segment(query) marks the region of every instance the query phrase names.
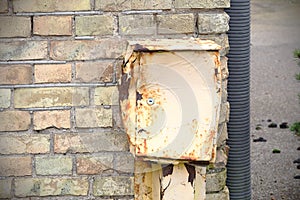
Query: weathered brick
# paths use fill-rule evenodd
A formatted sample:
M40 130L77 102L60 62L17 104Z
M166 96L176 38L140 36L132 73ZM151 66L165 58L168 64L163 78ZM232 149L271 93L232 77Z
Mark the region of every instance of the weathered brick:
M19 198L19 200L91 200L89 199L98 200L117 200L115 199L113 199L105 197L102 198L98 197L99 198L92 197L92 198L88 196L71 196L73 197L67 196L58 196L50 197L52 196L48 196L44 197L35 197L23 198ZM125 198L125 199L116 199L118 200L135 200L133 199L129 199Z
M47 57L47 41L12 41L8 42L1 42L0 51L0 60L4 61L13 60L21 60L46 59Z
M119 28L120 34L125 35L154 35L156 31L156 24L153 15L121 15L119 18Z
M122 75L123 71L123 64L124 60L116 60L114 64L115 66L115 77L117 81L121 80Z
M204 14L202 13L198 15L198 29L200 34L217 33L223 33L229 30L229 17L225 12L223 13L208 13Z
M35 159L36 174L39 175L71 175L72 173L72 157L68 156L64 156L60 155L61 156L36 156Z
M100 155L91 155L85 156L87 155L81 156L77 156L77 174L81 174L89 175L93 174L112 173L113 171L113 155L111 154L104 154Z
M214 34L205 34L199 35L199 38L204 39L206 39L211 40L215 42L221 46L220 54L221 56L225 56L229 51L229 44L228 35L224 33L216 35Z
M127 138L126 134L122 133L114 133L109 132L105 133L76 133L56 134L54 137L54 153L65 153L69 152L74 153L93 153L107 151L128 151L128 145Z
M229 77L229 73L227 64L228 58L223 56L222 55L220 62L221 60L221 68L222 80L224 80L228 78Z
M112 110L113 120L113 127L116 128L120 128L118 129L122 128L120 129L124 128L123 123L121 116L121 113L120 106L111 106Z
M202 1L196 0L175 0L175 8L229 8L230 6L230 0L200 0Z
M27 65L5 65L0 67L0 84L28 84L32 83L32 70L31 66Z
M227 125L227 123L222 123L218 125L218 131L217 146L219 147L225 143L228 138Z
M225 187L221 192L215 193L210 193L206 194L206 200L227 200L231 199L229 197L229 191L227 187L225 185Z
M219 123L226 122L230 121L229 120L229 116L230 108L229 102L224 102L226 103L222 103L220 107L220 112Z
M229 147L225 145L226 143L224 142L223 146L218 148L217 149L216 156L216 160L214 164L214 167L219 168L225 168L227 164L228 159Z
M113 86L109 87L96 87L94 97L95 105L119 105L119 96L118 89L116 86Z
M14 12L44 12L65 11L73 11L90 10L91 8L90 4L90 0L66 0L62 1L60 0L14 0L13 2L13 6Z
M206 191L209 192L217 192L223 190L226 184L226 169L222 168L224 169L214 169L207 172L206 177Z
M87 108L81 109L80 108L76 109L76 126L82 128L101 127L112 127L112 110L110 109L105 109L101 107L94 109Z
M15 179L15 195L18 197L41 196L57 196L72 195L76 196L83 195L87 195L89 186L88 179L86 178L46 178L42 177L44 178L21 178Z
M174 14L170 15L159 15L157 16L158 24L158 33L167 34L186 33L194 33L195 29L195 24L194 15L192 14Z
M110 196L127 195L133 195L133 177L129 177L119 176L117 177L98 177L95 179L94 184L93 191L95 196L104 196L106 195Z
M36 35L72 35L72 17L70 16L38 16L33 18L33 33Z
M52 87L53 88L21 88L15 90L14 103L16 108L22 108L43 107L66 106L81 106L88 105L89 101L89 89L87 88L57 87L56 88Z
M113 74L113 63L110 61L98 61L94 62L82 62L76 63L76 74L75 81L78 82L112 82Z
M71 64L52 64L50 65L35 65L35 83L48 83L67 82L71 82L72 74L72 68Z
M10 105L11 90L9 89L0 89L0 108L8 108Z
M75 18L76 28L76 35L82 36L83 35L113 35L114 27L114 20L112 16L106 15L95 15L91 16L78 16Z
M12 178L9 178L5 179L1 179L0 182L0 197L1 199L8 198L10 199L11 197L11 186Z
M120 172L121 173L133 173L134 171L134 159L133 155L129 152L124 153L116 154L115 161L115 165L114 169Z
M227 84L228 81L227 80L223 80L222 83L221 99L222 104L223 103L227 102L228 97Z
M34 130L40 130L48 128L53 127L60 129L62 128L69 129L71 125L70 118L70 110L65 110L61 111L40 111L34 112L33 119Z
M132 0L125 1L123 0L116 0L112 2L111 0L96 0L95 3L95 8L98 9L106 11L113 11L132 10L143 10L152 9L150 10L159 9L171 9L172 4L172 0L138 0L140 1Z
M4 112L0 112L0 120L1 122L0 131L17 131L28 130L30 127L31 122L31 118L29 112L23 111L2 111Z
M0 37L29 37L31 34L31 21L30 17L19 17L5 16L1 16L0 19Z
M32 173L31 161L31 157L27 156L26 157L16 156L11 156L9 157L0 157L0 176L22 176L31 175Z
M64 41L52 41L51 44L50 57L55 60L92 60L104 58L117 58L121 56L126 51L127 45L127 40L115 38L113 39L89 40Z
M45 153L49 153L50 151L50 136L45 134L24 134L20 135L10 134L3 134L1 135L0 136L0 150L1 154L22 154L27 153L34 154Z
M0 13L3 13L8 12L8 0L0 0Z
M118 11L127 10L131 10L131 0L127 1L117 0L113 2L112 2L108 0L95 0L95 9L99 9L105 11Z
M131 0L131 10L137 10L160 9L171 9L172 5L172 0L137 0Z

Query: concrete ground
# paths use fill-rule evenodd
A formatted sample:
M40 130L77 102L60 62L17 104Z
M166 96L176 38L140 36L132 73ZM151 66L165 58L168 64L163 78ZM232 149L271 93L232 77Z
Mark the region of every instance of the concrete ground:
M293 134L289 129L269 128L268 125L273 122L279 125L283 122L288 122L288 125L300 120L300 100L297 95L300 94L300 81L295 80L295 74L300 72L300 68L297 64L297 60L293 56L293 51L300 48L300 0L251 0L252 25L251 30L251 117L251 152L252 200L278 200L282 199L289 200L300 200L300 179L293 178L300 175L300 170L293 161L300 158L300 151L296 149L300 146L300 137ZM257 139L260 137L266 139L266 142L253 142L253 139ZM282 152L276 154L272 153L273 149L278 149Z

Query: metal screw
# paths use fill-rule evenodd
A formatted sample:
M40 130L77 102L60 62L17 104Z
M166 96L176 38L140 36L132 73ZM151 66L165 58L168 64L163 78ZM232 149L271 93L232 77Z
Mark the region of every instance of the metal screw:
M153 105L155 102L153 98L148 98L147 101L148 106L149 105Z

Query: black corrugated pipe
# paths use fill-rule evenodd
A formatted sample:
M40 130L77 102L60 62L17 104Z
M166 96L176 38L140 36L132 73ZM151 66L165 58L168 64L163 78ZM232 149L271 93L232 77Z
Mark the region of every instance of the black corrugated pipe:
M228 80L228 100L230 103L230 116L228 126L228 141L227 143L230 147L227 168L227 183L230 193L230 200L251 200L251 194L250 147L250 63L250 0L231 0L231 7L225 11L230 15L230 29L228 33L229 38L230 50L228 56L229 79Z

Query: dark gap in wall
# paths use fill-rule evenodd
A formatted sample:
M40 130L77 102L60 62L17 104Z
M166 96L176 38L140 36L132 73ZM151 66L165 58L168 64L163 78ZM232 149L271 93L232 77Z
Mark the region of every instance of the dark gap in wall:
M90 2L91 10L95 10L95 0L91 0Z
M194 19L195 23L194 21L195 26L194 37L197 38L199 37L199 33L198 24L199 23L198 20L198 13L194 13Z
M34 31L33 28L34 30L34 25L33 16L31 16L31 32L30 36L33 37L34 35Z

